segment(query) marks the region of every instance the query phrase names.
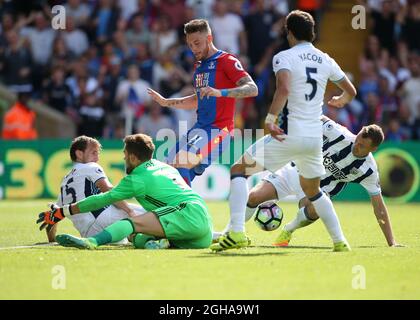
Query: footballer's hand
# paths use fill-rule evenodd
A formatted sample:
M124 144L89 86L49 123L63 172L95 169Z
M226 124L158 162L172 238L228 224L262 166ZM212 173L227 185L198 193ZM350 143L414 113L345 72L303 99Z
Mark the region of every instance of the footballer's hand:
M39 214L39 217L36 223L41 223L39 230L44 230L42 229L46 228L48 232L49 232L54 225L60 221L65 218L65 213L66 211L68 215L70 214L69 209L69 205L67 205L62 208L58 207L54 207L54 208L48 211L43 212Z
M168 107L168 99L166 99L157 92L150 88L147 88L147 92L153 100L159 104L160 105L164 107Z
M332 107L341 108L345 106L348 101L342 96L334 96L328 101L328 105Z
M277 125L273 123L265 123L265 129L270 133L272 137L281 142L285 140L286 136L283 130Z
M205 96L207 99L212 96L217 97L221 97L222 95L220 90L208 86L206 87L201 87L199 90L200 95L200 99L203 99Z

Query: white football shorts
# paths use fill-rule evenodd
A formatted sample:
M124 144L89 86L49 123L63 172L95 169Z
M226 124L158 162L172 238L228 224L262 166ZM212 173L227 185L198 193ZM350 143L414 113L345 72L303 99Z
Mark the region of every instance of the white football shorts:
M275 173L269 174L261 179L264 181L266 181L272 184L276 191L278 200L282 200L286 198L291 196L295 196L297 201L298 201L305 197L305 195L300 185L299 175L295 167L294 168L290 163Z
M111 205L103 211L95 220L95 218L92 213L86 213L76 214L69 217L69 218L73 223L74 227L78 230L81 236L85 238L90 237L99 233L107 227L115 222L129 217L127 213L123 210L119 209L112 205ZM137 216L146 212L143 207L133 204L129 204L129 207L133 209Z
M258 140L246 150L246 153L254 159L257 163L273 173L285 166L290 162L294 162L299 170L299 174L305 178L310 179L320 177L326 173L323 165L322 148L322 137L302 137L286 136L285 140L281 142L277 140L270 135L266 135Z

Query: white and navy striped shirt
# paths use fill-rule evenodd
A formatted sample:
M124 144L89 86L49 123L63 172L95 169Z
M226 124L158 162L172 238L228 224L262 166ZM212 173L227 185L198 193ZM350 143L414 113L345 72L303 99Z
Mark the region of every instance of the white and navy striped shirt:
M345 188L348 183L357 183L363 186L371 196L380 194L381 190L379 182L379 176L376 162L371 152L364 158L359 158L355 157L352 151L356 136L346 128L327 118L323 122L323 164L327 173L321 177L321 187L323 191L327 193L332 197L336 195Z
M368 192L370 196L381 194L381 187L379 183L379 177L378 168L371 152L364 158L358 158L352 153L354 142L357 137L346 128L331 120L332 119L324 118L322 127L324 143L322 148L324 160L324 165L326 173L321 177L321 189L325 192L332 198L346 187L348 183L358 183Z
M97 181L107 178L102 167L98 164L94 162L84 163L74 162L71 171L63 178L60 189L60 194L58 197L56 204L61 207L64 205L75 203L80 201L92 195L100 194L100 190L96 186ZM90 212L97 218L107 207Z

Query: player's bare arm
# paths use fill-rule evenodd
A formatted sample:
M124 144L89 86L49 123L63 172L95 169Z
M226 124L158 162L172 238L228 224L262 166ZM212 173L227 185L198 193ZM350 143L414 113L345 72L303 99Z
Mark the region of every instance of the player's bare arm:
M112 189L113 187L114 186L110 183L108 179L104 178L105 179L101 179L96 182L96 187L103 193L108 191ZM133 210L131 209L126 201L120 201L113 204L116 207L124 211L131 217L132 217L136 216Z
M343 80L340 81L335 83L343 92L340 96L335 96L331 98L328 102L328 105L333 107L340 108L344 107L347 103L348 103L356 96L357 92L354 86L349 79L348 79L346 75Z
M373 207L374 213L376 217L380 227L387 241L388 245L394 247L398 247L403 246L396 242L393 235L392 228L386 205L385 204L383 198L381 194L377 195L371 196L371 202Z
M249 75L243 77L236 82L237 87L229 89L217 89L210 87L206 87L200 88L200 99L207 98L212 96L217 97L222 97L222 96L234 98L241 98L254 97L258 95L258 87Z
M287 101L289 95L290 89L291 78L290 71L286 70L281 70L276 73L276 90L274 94L272 102L270 107L269 112L266 118L265 123L266 130L269 131L272 136L279 141L283 141L285 137L280 137L285 134L282 129L277 126L277 119L279 114L283 109Z
M54 225L50 230L46 230L47 238L48 238L48 242L55 242L55 238L57 231L57 225Z
M157 92L150 88L148 88L148 93L154 101L155 101L160 105L164 107L171 107L181 109L189 110L193 109L197 109L198 104L197 103L197 95L195 94L189 96L178 98L173 98L169 99L165 98Z

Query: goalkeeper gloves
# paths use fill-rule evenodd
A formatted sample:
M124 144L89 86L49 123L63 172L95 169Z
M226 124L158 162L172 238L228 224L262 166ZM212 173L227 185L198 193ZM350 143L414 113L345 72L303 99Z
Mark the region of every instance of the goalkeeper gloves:
M42 223L39 228L39 230L43 230L45 227L49 233L49 230L57 223L63 219L64 219L66 215L71 215L70 206L71 205L66 205L63 207L51 206L51 210L43 212L39 214L39 217L36 223Z

